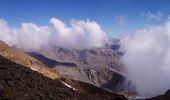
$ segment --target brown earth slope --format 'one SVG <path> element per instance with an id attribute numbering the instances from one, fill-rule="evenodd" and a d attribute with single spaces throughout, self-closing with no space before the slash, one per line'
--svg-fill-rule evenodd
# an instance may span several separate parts
<path id="1" fill-rule="evenodd" d="M 52 79 L 55 79 L 60 78 L 58 77 L 60 76 L 55 73 L 42 63 L 34 58 L 25 54 L 26 53 L 23 53 L 17 50 L 15 50 L 2 41 L 0 41 L 0 55 L 6 58 L 11 60 L 12 61 L 25 66 L 31 68 L 31 69 L 36 71 Z"/>
<path id="2" fill-rule="evenodd" d="M 32 70 L 29 68 L 15 63 L 1 56 L 0 57 L 0 100 L 48 100 L 96 100 L 127 100 L 127 99 L 120 95 L 112 93 L 102 89 L 96 87 L 92 85 L 89 85 L 85 83 L 80 83 L 81 86 L 80 86 L 84 92 L 80 92 L 79 88 L 76 87 L 76 91 L 62 83 L 65 80 L 58 80 L 60 79 L 54 80 L 48 78 L 37 72 Z"/>

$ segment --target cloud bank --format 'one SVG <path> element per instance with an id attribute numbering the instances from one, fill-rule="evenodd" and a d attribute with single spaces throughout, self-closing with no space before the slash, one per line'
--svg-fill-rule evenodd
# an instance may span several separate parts
<path id="1" fill-rule="evenodd" d="M 72 20 L 70 23 L 70 25 L 67 25 L 62 21 L 56 18 L 51 18 L 50 21 L 50 25 L 42 26 L 37 25 L 33 23 L 23 23 L 21 24 L 21 28 L 13 28 L 9 26 L 8 22 L 2 19 L 0 19 L 0 40 L 1 40 L 9 44 L 10 45 L 19 47 L 23 48 L 27 50 L 33 50 L 49 46 L 49 45 L 66 48 L 77 48 L 82 49 L 86 48 L 99 47 L 103 46 L 104 42 L 107 41 L 107 37 L 106 33 L 102 30 L 100 26 L 97 22 L 88 20 L 85 21 L 81 20 Z"/>
<path id="2" fill-rule="evenodd" d="M 170 19 L 168 19 L 164 24 L 143 29 L 131 34 L 127 35 L 121 39 L 120 44 L 121 42 L 121 49 L 124 53 L 124 54 L 121 59 L 121 60 L 125 66 L 127 77 L 133 84 L 134 85 L 136 90 L 140 95 L 145 96 L 154 96 L 165 93 L 169 88 L 170 90 Z"/>

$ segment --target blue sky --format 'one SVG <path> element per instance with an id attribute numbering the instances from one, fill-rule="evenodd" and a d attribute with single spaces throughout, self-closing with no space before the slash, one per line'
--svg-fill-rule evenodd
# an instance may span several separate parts
<path id="1" fill-rule="evenodd" d="M 101 26 L 105 32 L 106 32 L 112 36 L 114 36 L 121 33 L 134 31 L 143 27 L 146 27 L 150 25 L 161 23 L 170 15 L 170 0 L 0 0 L 0 17 L 1 19 L 5 19 L 10 25 L 14 27 L 18 27 L 20 26 L 22 22 L 31 22 L 35 23 L 39 25 L 44 25 L 49 24 L 49 19 L 53 17 L 59 18 L 65 22 L 69 23 L 70 20 L 73 19 L 85 20 L 88 19 L 98 22 Z"/>

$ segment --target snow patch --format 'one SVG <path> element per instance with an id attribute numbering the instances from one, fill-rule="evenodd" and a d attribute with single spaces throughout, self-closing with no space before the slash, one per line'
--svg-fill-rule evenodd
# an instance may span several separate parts
<path id="1" fill-rule="evenodd" d="M 38 69 L 38 67 L 37 66 L 32 66 L 31 68 L 33 71 L 37 71 Z"/>
<path id="2" fill-rule="evenodd" d="M 60 82 L 62 83 L 69 88 L 74 89 L 72 90 L 77 90 L 75 88 L 68 84 L 62 81 Z"/>

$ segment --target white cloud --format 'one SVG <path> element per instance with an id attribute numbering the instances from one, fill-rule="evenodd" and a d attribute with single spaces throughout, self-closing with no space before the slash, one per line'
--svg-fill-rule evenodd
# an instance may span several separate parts
<path id="1" fill-rule="evenodd" d="M 127 20 L 125 16 L 123 15 L 117 15 L 119 16 L 115 16 L 114 18 L 118 23 L 119 25 L 124 26 L 126 25 Z"/>
<path id="2" fill-rule="evenodd" d="M 99 24 L 93 21 L 86 20 L 86 21 L 77 20 L 73 20 L 71 21 L 71 25 L 70 27 L 65 25 L 62 21 L 61 21 L 57 19 L 53 18 L 49 21 L 53 24 L 54 28 L 55 38 L 56 40 L 52 39 L 59 44 L 57 44 L 55 45 L 60 46 L 72 48 L 88 48 L 97 47 L 101 47 L 106 40 L 106 34 L 101 28 Z"/>
<path id="3" fill-rule="evenodd" d="M 164 15 L 160 12 L 154 13 L 152 13 L 148 11 L 149 12 L 145 12 L 141 13 L 141 17 L 142 16 L 148 20 L 149 21 L 161 21 L 163 16 Z"/>
<path id="4" fill-rule="evenodd" d="M 69 26 L 60 20 L 55 18 L 51 18 L 50 21 L 51 25 L 45 26 L 39 26 L 33 23 L 22 23 L 22 27 L 20 28 L 11 28 L 5 20 L 0 20 L 0 40 L 2 40 L 6 42 L 11 45 L 20 47 L 28 50 L 33 49 L 37 49 L 51 45 L 53 45 L 66 48 L 87 48 L 98 47 L 103 46 L 104 43 L 107 39 L 106 33 L 102 30 L 100 26 L 97 22 L 88 20 L 84 21 L 80 20 L 72 20 Z"/>
<path id="5" fill-rule="evenodd" d="M 8 23 L 4 20 L 1 19 L 0 22 L 0 40 L 2 40 L 8 43 L 9 45 L 12 41 L 11 40 L 13 39 L 11 39 L 13 34 L 12 33 L 11 35 L 12 31 L 8 25 Z"/>
<path id="6" fill-rule="evenodd" d="M 15 37 L 16 37 L 14 41 L 15 41 L 17 42 L 13 45 L 16 45 L 26 49 L 37 49 L 44 46 L 48 45 L 50 33 L 50 30 L 48 26 L 39 26 L 32 23 L 22 23 L 22 28 L 18 29 L 13 29 L 13 33 Z"/>
<path id="7" fill-rule="evenodd" d="M 170 20 L 167 20 L 163 25 L 153 26 L 149 28 L 143 29 L 136 32 L 128 35 L 121 39 L 121 49 L 124 53 L 124 54 L 121 59 L 121 60 L 125 66 L 125 71 L 127 74 L 128 79 L 135 85 L 135 88 L 140 95 L 149 96 L 155 96 L 163 93 L 170 89 L 170 38 Z"/>

